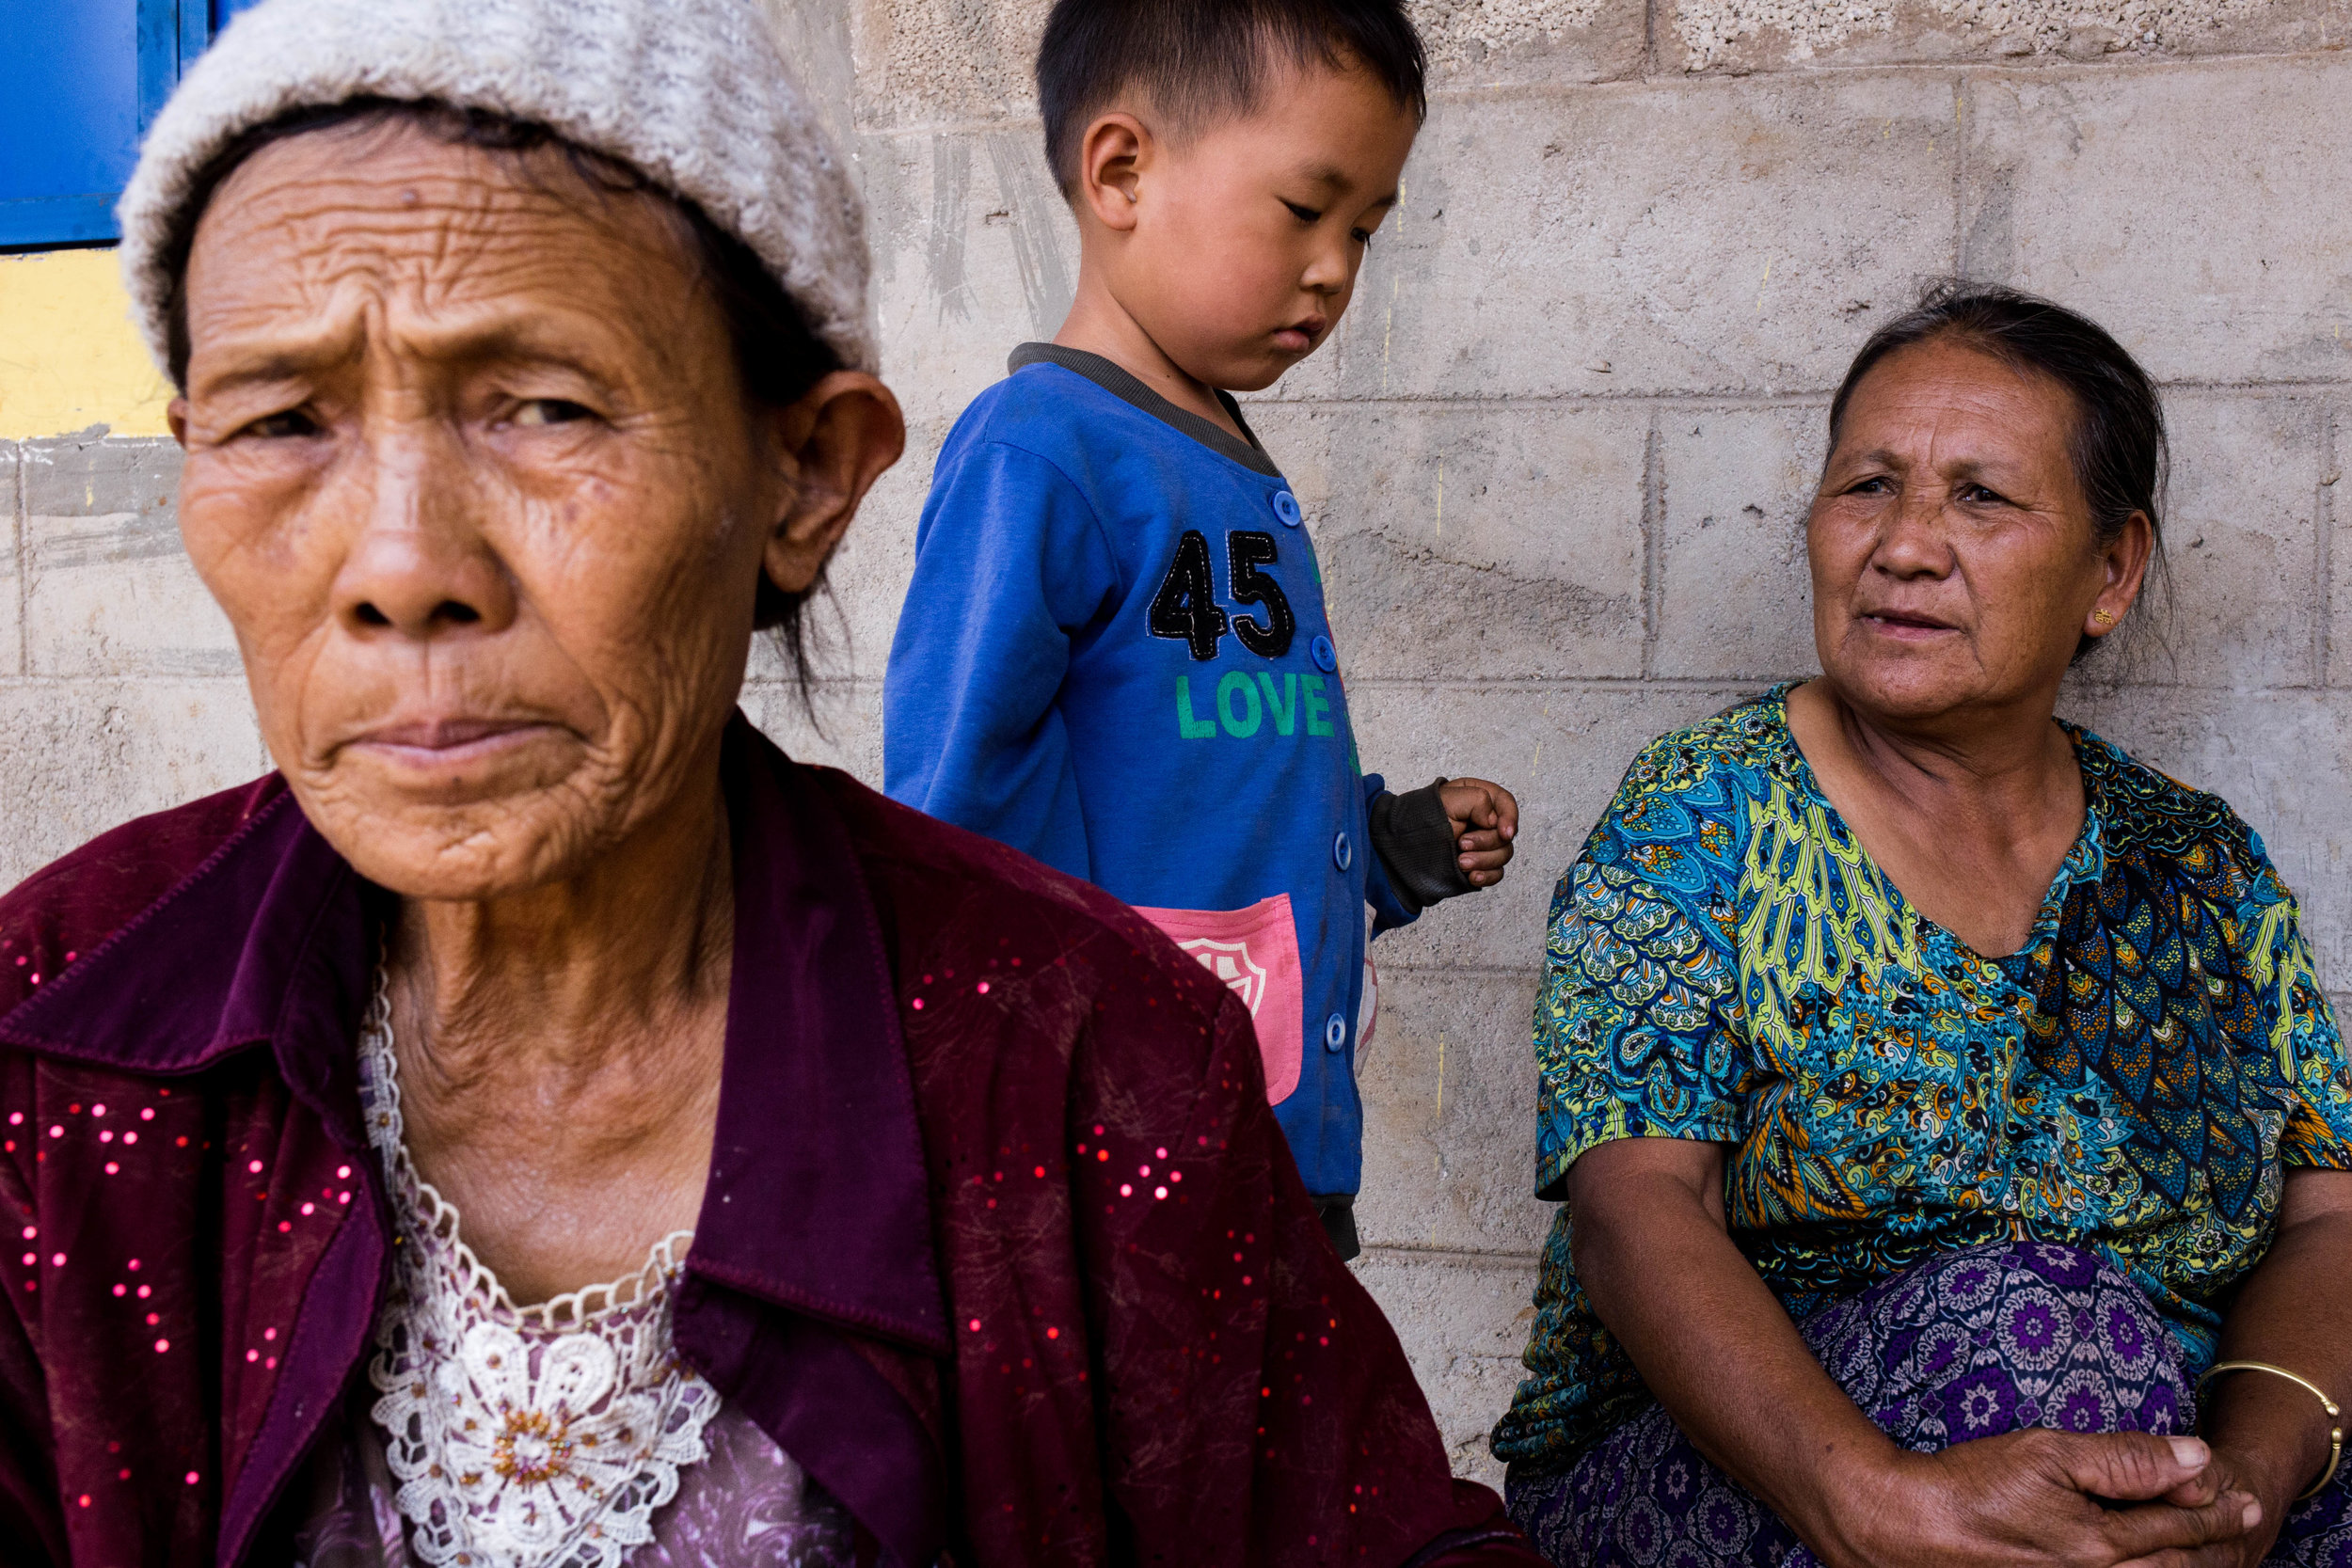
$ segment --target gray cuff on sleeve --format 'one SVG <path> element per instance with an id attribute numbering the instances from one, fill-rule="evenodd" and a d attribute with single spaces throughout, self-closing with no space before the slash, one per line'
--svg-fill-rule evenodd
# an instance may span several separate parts
<path id="1" fill-rule="evenodd" d="M 1459 863 L 1452 825 L 1441 800 L 1439 787 L 1447 781 L 1440 777 L 1425 787 L 1399 795 L 1383 791 L 1369 805 L 1370 833 L 1394 893 L 1416 912 L 1445 898 L 1475 891 Z"/>

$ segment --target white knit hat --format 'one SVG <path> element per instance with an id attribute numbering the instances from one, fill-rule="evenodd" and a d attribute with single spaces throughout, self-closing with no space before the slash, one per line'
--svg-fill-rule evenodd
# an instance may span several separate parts
<path id="1" fill-rule="evenodd" d="M 172 284 L 161 256 L 199 173 L 230 140 L 289 111 L 365 97 L 441 103 L 543 124 L 582 148 L 612 157 L 696 204 L 719 228 L 739 237 L 765 262 L 822 340 L 851 368 L 874 370 L 878 360 L 866 309 L 868 274 L 862 205 L 839 156 L 750 0 L 268 0 L 233 22 L 187 75 L 154 121 L 119 207 L 124 273 L 141 328 L 159 365 L 167 363 L 167 304 Z"/>

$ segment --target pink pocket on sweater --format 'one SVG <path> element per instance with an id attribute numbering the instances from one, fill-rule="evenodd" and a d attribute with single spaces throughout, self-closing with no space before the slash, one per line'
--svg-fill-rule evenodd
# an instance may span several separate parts
<path id="1" fill-rule="evenodd" d="M 1140 912 L 1242 999 L 1253 1018 L 1260 1045 L 1270 1103 L 1279 1103 L 1296 1089 L 1302 1070 L 1303 982 L 1295 919 L 1289 895 L 1282 893 L 1238 911 L 1209 911 L 1137 908 Z"/>

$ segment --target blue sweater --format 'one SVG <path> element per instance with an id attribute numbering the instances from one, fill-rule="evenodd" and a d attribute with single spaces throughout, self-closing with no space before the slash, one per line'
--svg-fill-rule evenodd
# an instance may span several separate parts
<path id="1" fill-rule="evenodd" d="M 1106 359 L 1032 344 L 1013 355 L 1013 372 L 969 406 L 942 450 L 917 534 L 914 573 L 891 652 L 884 694 L 885 787 L 892 798 L 1017 847 L 1149 911 L 1254 1006 L 1279 1119 L 1311 1194 L 1353 1194 L 1359 1187 L 1361 1113 L 1353 1070 L 1370 901 L 1385 928 L 1417 912 L 1391 891 L 1367 832 L 1367 806 L 1382 781 L 1360 776 L 1311 542 L 1289 486 L 1262 450 L 1165 401 Z M 1294 1000 L 1285 1013 L 1281 942 L 1295 942 Z M 1288 1017 L 1301 1033 L 1295 1057 L 1287 1051 Z"/>

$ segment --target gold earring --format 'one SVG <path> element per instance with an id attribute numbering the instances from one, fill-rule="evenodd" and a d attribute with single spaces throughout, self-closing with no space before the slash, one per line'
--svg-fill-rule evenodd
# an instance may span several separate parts
<path id="1" fill-rule="evenodd" d="M 2110 612 L 2102 609 L 2094 611 L 2093 619 L 2102 626 L 2109 626 L 2114 624 L 2116 617 Z"/>

